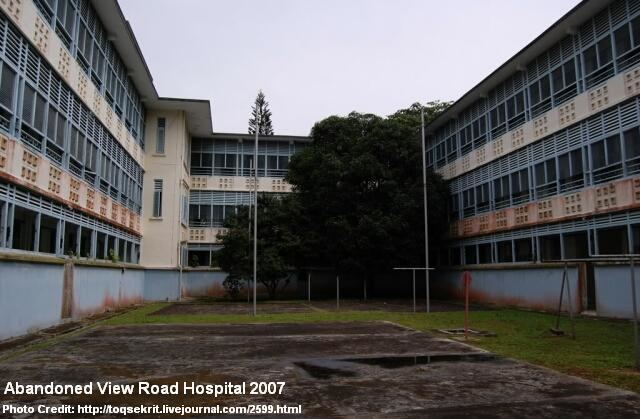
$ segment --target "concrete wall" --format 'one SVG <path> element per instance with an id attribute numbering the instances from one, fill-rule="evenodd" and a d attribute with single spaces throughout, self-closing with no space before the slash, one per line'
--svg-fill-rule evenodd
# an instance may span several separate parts
<path id="1" fill-rule="evenodd" d="M 12 262 L 0 262 L 0 340 L 30 332 L 57 324 L 61 319 L 63 284 L 63 265 L 55 265 Z"/>
<path id="2" fill-rule="evenodd" d="M 146 271 L 139 269 L 132 269 L 102 265 L 75 265 L 65 288 L 64 274 L 65 268 L 61 260 L 49 263 L 22 261 L 10 261 L 0 260 L 0 326 L 0 340 L 28 333 L 59 324 L 66 318 L 78 319 L 144 301 L 145 297 Z M 149 296 L 159 300 L 162 289 L 157 294 Z M 177 288 L 173 295 L 166 296 L 174 299 L 177 294 Z M 69 296 L 65 302 L 65 295 Z"/>
<path id="3" fill-rule="evenodd" d="M 471 302 L 488 303 L 524 307 L 545 310 L 557 310 L 560 289 L 563 269 L 559 267 L 550 267 L 538 268 L 530 265 L 519 269 L 515 268 L 506 269 L 494 268 L 470 269 L 472 277 L 470 296 Z M 432 295 L 448 298 L 464 299 L 464 293 L 460 270 L 433 272 Z M 572 301 L 574 311 L 581 309 L 579 304 L 581 300 L 578 284 L 578 270 L 574 267 L 569 267 L 569 273 Z M 565 309 L 567 301 L 565 295 L 563 309 Z"/>
<path id="4" fill-rule="evenodd" d="M 632 301 L 632 295 L 630 279 L 630 266 L 618 265 L 611 266 L 595 266 L 596 311 L 599 316 L 626 318 L 633 318 Z M 635 268 L 636 298 L 640 308 L 640 268 Z"/>
<path id="5" fill-rule="evenodd" d="M 174 269 L 145 269 L 116 266 L 105 263 L 77 262 L 65 281 L 64 259 L 44 257 L 26 257 L 22 260 L 13 260 L 9 257 L 0 257 L 0 340 L 21 335 L 59 324 L 66 318 L 77 319 L 145 301 L 174 301 L 178 299 L 180 286 L 184 297 L 196 297 L 203 296 L 222 297 L 226 294 L 222 285 L 227 273 L 210 270 L 183 270 L 181 282 L 179 271 Z M 279 296 L 283 298 L 297 295 L 298 285 L 294 277 L 284 291 Z M 260 297 L 266 296 L 266 290 L 260 285 L 257 291 Z"/>
<path id="6" fill-rule="evenodd" d="M 179 283 L 178 272 L 174 270 L 145 270 L 144 295 L 144 301 L 171 301 L 179 299 Z"/>
<path id="7" fill-rule="evenodd" d="M 183 272 L 182 289 L 183 296 L 188 297 L 198 297 L 202 296 L 219 297 L 223 297 L 225 294 L 223 283 L 227 275 L 225 272 L 205 270 L 207 271 L 197 271 L 195 270 Z"/>

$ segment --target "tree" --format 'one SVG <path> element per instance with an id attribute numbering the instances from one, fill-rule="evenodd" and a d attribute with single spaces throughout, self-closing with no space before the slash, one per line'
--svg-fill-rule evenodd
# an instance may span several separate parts
<path id="1" fill-rule="evenodd" d="M 258 282 L 265 286 L 270 298 L 275 298 L 278 292 L 285 288 L 289 283 L 297 255 L 299 251 L 299 235 L 296 231 L 296 223 L 291 221 L 298 218 L 299 207 L 295 195 L 277 198 L 264 194 L 259 196 L 258 203 L 258 257 L 257 270 Z M 225 221 L 225 226 L 227 230 L 218 236 L 223 248 L 216 253 L 216 261 L 222 270 L 229 273 L 224 285 L 230 295 L 234 298 L 242 288 L 242 284 L 253 277 L 253 235 L 248 232 L 248 207 L 239 207 L 237 213 L 228 217 Z"/>
<path id="2" fill-rule="evenodd" d="M 271 112 L 269 108 L 269 104 L 266 100 L 264 93 L 260 90 L 252 107 L 252 116 L 249 120 L 249 134 L 255 134 L 257 128 L 259 135 L 274 135 L 271 119 Z"/>
<path id="3" fill-rule="evenodd" d="M 315 124 L 312 130 L 312 143 L 292 158 L 287 179 L 293 186 L 301 206 L 299 228 L 304 231 L 300 257 L 305 265 L 333 267 L 339 273 L 361 274 L 369 279 L 379 272 L 389 272 L 393 266 L 424 265 L 422 165 L 420 135 L 416 132 L 415 105 L 408 109 L 400 111 L 388 118 L 367 114 L 352 113 L 345 117 L 332 116 Z M 427 183 L 429 194 L 428 204 L 430 213 L 429 224 L 430 242 L 435 245 L 447 231 L 447 206 L 449 194 L 447 185 L 439 175 L 429 171 Z"/>
<path id="4" fill-rule="evenodd" d="M 409 108 L 401 109 L 392 114 L 388 118 L 398 121 L 405 125 L 419 129 L 421 124 L 421 110 L 424 109 L 425 123 L 428 124 L 435 119 L 438 115 L 451 106 L 452 102 L 431 101 L 423 105 L 418 102 L 413 103 Z"/>

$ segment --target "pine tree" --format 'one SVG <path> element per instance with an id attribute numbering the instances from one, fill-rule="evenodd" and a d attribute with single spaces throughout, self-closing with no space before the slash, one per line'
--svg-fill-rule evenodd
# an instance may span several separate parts
<path id="1" fill-rule="evenodd" d="M 257 126 L 259 135 L 274 135 L 271 119 L 271 112 L 269 108 L 269 104 L 266 100 L 264 93 L 260 90 L 255 100 L 255 102 L 252 108 L 252 116 L 249 120 L 249 134 L 255 134 Z"/>

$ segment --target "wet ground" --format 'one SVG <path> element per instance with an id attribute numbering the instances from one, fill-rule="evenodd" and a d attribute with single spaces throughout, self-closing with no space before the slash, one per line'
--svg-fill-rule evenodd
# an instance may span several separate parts
<path id="1" fill-rule="evenodd" d="M 22 354 L 0 363 L 0 382 L 19 381 L 23 384 L 65 383 L 80 384 L 95 382 L 133 383 L 143 381 L 159 384 L 190 382 L 217 384 L 259 381 L 285 381 L 285 386 L 281 395 L 225 396 L 103 396 L 95 394 L 83 396 L 0 396 L 0 403 L 84 403 L 125 405 L 154 404 L 197 406 L 223 405 L 236 406 L 252 403 L 302 405 L 305 417 L 457 417 L 468 415 L 475 417 L 630 417 L 640 415 L 640 396 L 631 393 L 508 359 L 503 359 L 464 344 L 404 328 L 387 322 L 351 322 L 347 323 L 213 325 L 160 325 L 104 326 L 80 333 L 52 346 Z"/>
<path id="2" fill-rule="evenodd" d="M 354 300 L 340 300 L 339 309 L 336 300 L 322 300 L 307 302 L 294 301 L 290 302 L 261 302 L 257 307 L 258 312 L 263 314 L 286 313 L 299 313 L 317 311 L 375 311 L 398 312 L 413 312 L 413 301 L 405 299 L 375 300 L 366 301 Z M 195 314 L 201 315 L 206 314 L 246 314 L 252 312 L 252 304 L 244 302 L 209 302 L 195 300 L 186 302 L 172 304 L 152 313 L 156 315 Z M 432 312 L 459 311 L 464 309 L 463 305 L 444 302 L 431 302 L 430 308 Z M 426 312 L 426 300 L 416 300 L 416 312 Z M 480 308 L 473 305 L 471 310 Z"/>

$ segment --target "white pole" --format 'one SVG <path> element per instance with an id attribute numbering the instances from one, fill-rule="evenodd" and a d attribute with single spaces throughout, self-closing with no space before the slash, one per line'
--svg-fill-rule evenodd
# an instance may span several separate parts
<path id="1" fill-rule="evenodd" d="M 412 275 L 413 273 L 412 279 L 413 299 L 413 311 L 415 314 L 416 310 L 416 270 L 414 269 L 412 269 Z"/>
<path id="2" fill-rule="evenodd" d="M 254 158 L 254 200 L 255 198 L 254 207 L 254 233 L 253 260 L 253 315 L 257 316 L 257 230 L 258 208 L 257 194 L 258 190 L 258 141 L 260 124 L 256 122 L 255 133 Z"/>
<path id="3" fill-rule="evenodd" d="M 340 296 L 339 291 L 340 293 L 339 278 L 339 274 L 336 278 L 336 293 L 337 301 L 336 299 L 337 305 L 337 310 L 341 309 L 340 308 Z"/>
<path id="4" fill-rule="evenodd" d="M 426 164 L 426 157 L 425 142 L 426 142 L 425 133 L 424 108 L 421 106 L 421 140 L 422 152 L 423 174 L 423 184 L 424 208 L 425 250 L 425 268 L 427 310 L 428 314 L 430 311 L 430 301 L 429 278 L 429 259 L 428 236 L 428 220 L 427 197 L 427 187 Z"/>
<path id="5" fill-rule="evenodd" d="M 249 225 L 248 229 L 250 235 L 251 232 L 251 228 L 252 214 L 251 215 L 252 209 L 252 192 L 250 188 L 249 193 L 249 215 L 248 217 L 249 221 Z M 253 160 L 250 160 L 249 175 L 250 178 L 252 175 L 253 164 Z"/>
<path id="6" fill-rule="evenodd" d="M 183 269 L 182 264 L 183 266 L 182 250 L 182 246 L 179 242 L 178 247 L 179 255 L 178 253 L 179 265 L 179 271 L 178 292 L 178 301 L 182 301 L 182 275 Z"/>

